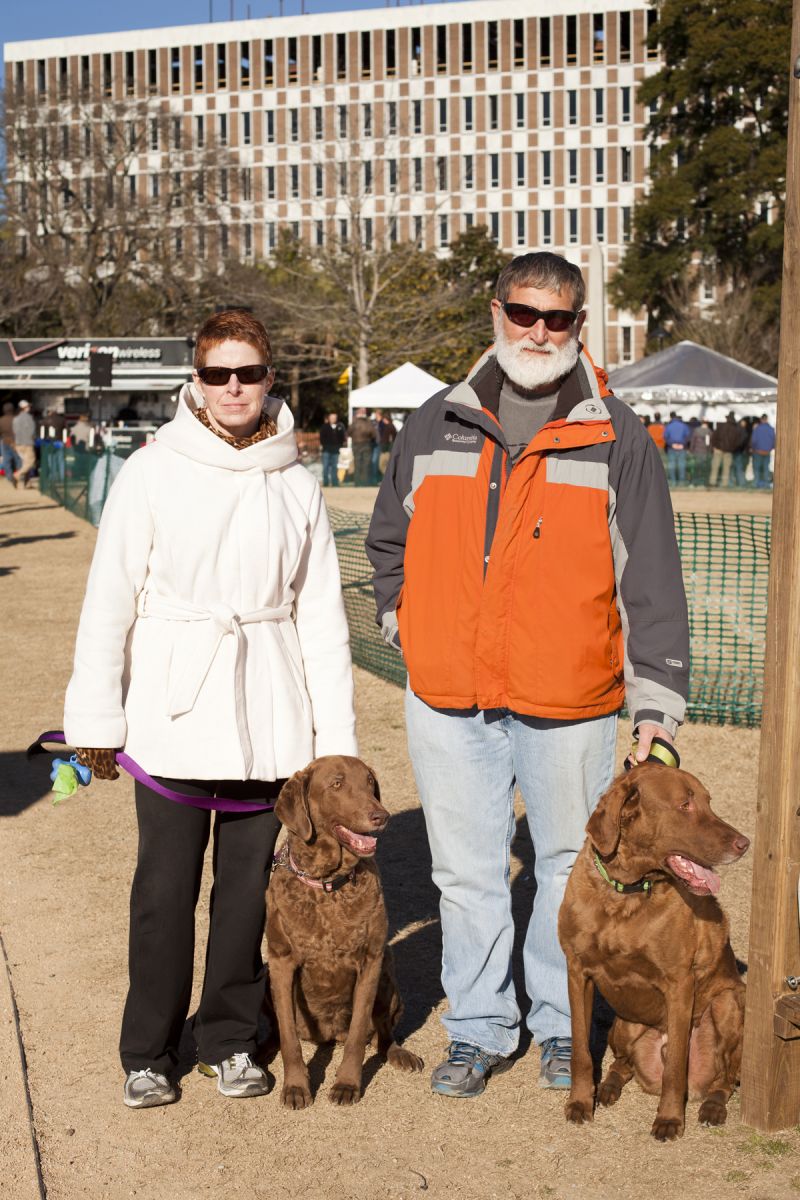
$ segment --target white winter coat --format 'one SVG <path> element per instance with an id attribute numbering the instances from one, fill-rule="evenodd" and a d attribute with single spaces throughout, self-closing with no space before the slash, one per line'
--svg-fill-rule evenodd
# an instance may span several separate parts
<path id="1" fill-rule="evenodd" d="M 74 671 L 66 694 L 64 728 L 68 744 L 84 747 L 123 747 L 148 773 L 183 779 L 273 779 L 287 777 L 322 753 L 356 754 L 351 660 L 336 552 L 318 482 L 298 463 L 293 417 L 286 404 L 270 400 L 278 434 L 238 451 L 203 426 L 193 414 L 202 397 L 186 384 L 174 419 L 157 432 L 154 443 L 135 452 L 121 469 L 105 504 L 77 636 Z"/>

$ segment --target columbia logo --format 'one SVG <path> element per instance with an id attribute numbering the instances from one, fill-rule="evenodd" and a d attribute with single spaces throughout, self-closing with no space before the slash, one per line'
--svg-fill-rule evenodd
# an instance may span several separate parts
<path id="1" fill-rule="evenodd" d="M 475 434 L 470 435 L 448 432 L 444 434 L 444 440 L 451 441 L 455 443 L 463 443 L 472 444 L 476 443 L 479 435 Z"/>

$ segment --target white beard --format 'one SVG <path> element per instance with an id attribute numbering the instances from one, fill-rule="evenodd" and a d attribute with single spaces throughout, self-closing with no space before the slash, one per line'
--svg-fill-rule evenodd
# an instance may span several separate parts
<path id="1" fill-rule="evenodd" d="M 548 341 L 531 352 L 529 347 L 533 345 L 528 339 L 510 340 L 505 334 L 502 323 L 498 322 L 495 341 L 495 354 L 497 362 L 512 384 L 526 391 L 533 391 L 555 382 L 568 374 L 575 366 L 579 353 L 579 341 L 574 335 L 564 345 L 557 347 Z"/>

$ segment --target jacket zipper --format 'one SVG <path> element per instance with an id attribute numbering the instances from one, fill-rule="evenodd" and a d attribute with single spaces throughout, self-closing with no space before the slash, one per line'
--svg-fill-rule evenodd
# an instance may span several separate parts
<path id="1" fill-rule="evenodd" d="M 532 535 L 534 539 L 540 538 L 541 534 L 541 528 L 543 520 L 543 516 L 540 516 L 537 521 Z"/>

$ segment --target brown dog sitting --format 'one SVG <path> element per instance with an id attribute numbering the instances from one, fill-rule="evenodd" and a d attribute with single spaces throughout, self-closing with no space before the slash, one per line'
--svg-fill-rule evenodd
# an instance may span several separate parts
<path id="1" fill-rule="evenodd" d="M 727 921 L 715 897 L 721 882 L 712 867 L 737 861 L 749 847 L 749 840 L 712 813 L 708 792 L 694 776 L 672 767 L 644 764 L 617 780 L 601 799 L 587 826 L 588 838 L 572 869 L 559 917 L 559 937 L 567 959 L 572 1028 L 572 1087 L 565 1111 L 568 1120 L 579 1124 L 593 1118 L 594 1087 L 589 1035 L 595 985 L 617 1013 L 608 1041 L 615 1057 L 596 1095 L 600 1104 L 612 1105 L 633 1075 L 646 1092 L 661 1096 L 651 1134 L 663 1142 L 683 1134 L 686 1098 L 700 1099 L 699 1122 L 711 1125 L 724 1124 L 728 1100 L 736 1084 L 741 1057 L 744 989 L 730 943 Z"/>
<path id="2" fill-rule="evenodd" d="M 386 827 L 390 814 L 381 804 L 376 776 L 361 760 L 352 757 L 330 756 L 317 759 L 286 782 L 274 810 L 289 835 L 277 857 L 268 892 L 267 949 L 273 1023 L 277 1022 L 284 1073 L 281 1103 L 296 1110 L 313 1104 L 299 1039 L 317 1042 L 344 1041 L 344 1054 L 328 1099 L 344 1106 L 360 1101 L 362 1070 L 366 1046 L 374 1037 L 378 1051 L 394 1067 L 408 1071 L 422 1070 L 423 1060 L 395 1043 L 392 1033 L 403 1011 L 387 943 L 388 921 L 375 856 L 377 837 Z"/>

